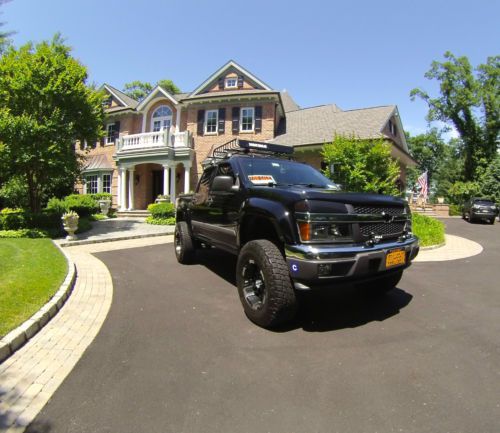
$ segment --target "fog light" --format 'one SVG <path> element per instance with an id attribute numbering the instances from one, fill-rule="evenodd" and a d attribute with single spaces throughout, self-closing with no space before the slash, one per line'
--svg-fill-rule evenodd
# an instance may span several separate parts
<path id="1" fill-rule="evenodd" d="M 331 275 L 332 271 L 332 265 L 330 264 L 318 264 L 318 276 L 327 276 Z"/>

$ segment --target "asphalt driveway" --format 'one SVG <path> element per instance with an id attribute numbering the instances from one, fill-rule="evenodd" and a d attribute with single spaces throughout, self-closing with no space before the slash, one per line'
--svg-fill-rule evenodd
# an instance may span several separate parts
<path id="1" fill-rule="evenodd" d="M 500 225 L 472 225 L 460 220 L 447 220 L 448 232 L 477 241 L 484 246 L 483 254 L 457 261 L 416 263 L 407 270 L 397 289 L 382 299 L 374 300 L 348 288 L 325 296 L 305 297 L 301 314 L 289 328 L 273 332 L 257 328 L 244 316 L 234 285 L 235 258 L 222 253 L 205 252 L 197 265 L 181 266 L 176 263 L 172 244 L 103 253 L 97 255 L 110 268 L 114 284 L 113 304 L 103 328 L 74 369 L 27 431 L 44 433 L 109 432 L 185 433 L 212 432 L 356 432 L 498 432 L 500 411 Z"/>

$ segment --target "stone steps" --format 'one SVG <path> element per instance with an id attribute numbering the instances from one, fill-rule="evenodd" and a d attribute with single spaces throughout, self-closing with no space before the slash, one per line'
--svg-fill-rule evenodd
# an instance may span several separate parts
<path id="1" fill-rule="evenodd" d="M 150 216 L 152 214 L 146 210 L 130 210 L 126 211 L 118 211 L 116 214 L 118 218 L 145 218 Z"/>

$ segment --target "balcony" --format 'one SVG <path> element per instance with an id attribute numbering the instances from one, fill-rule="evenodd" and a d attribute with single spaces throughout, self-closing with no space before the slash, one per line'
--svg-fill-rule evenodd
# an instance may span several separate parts
<path id="1" fill-rule="evenodd" d="M 116 155 L 121 156 L 147 153 L 148 154 L 167 154 L 173 156 L 182 156 L 189 153 L 192 148 L 192 137 L 189 131 L 175 132 L 174 128 L 161 131 L 127 135 L 120 136 L 117 145 Z"/>

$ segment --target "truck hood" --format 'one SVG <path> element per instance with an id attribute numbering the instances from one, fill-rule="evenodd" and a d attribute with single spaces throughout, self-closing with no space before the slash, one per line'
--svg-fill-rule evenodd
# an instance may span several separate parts
<path id="1" fill-rule="evenodd" d="M 271 187 L 267 186 L 251 187 L 250 195 L 256 197 L 267 198 L 280 201 L 289 204 L 304 200 L 310 200 L 337 203 L 360 205 L 390 206 L 401 207 L 406 203 L 403 199 L 387 195 L 368 193 L 355 193 L 338 191 L 330 189 L 314 188 L 310 188 L 302 186 L 289 186 L 285 187 L 277 186 Z"/>

